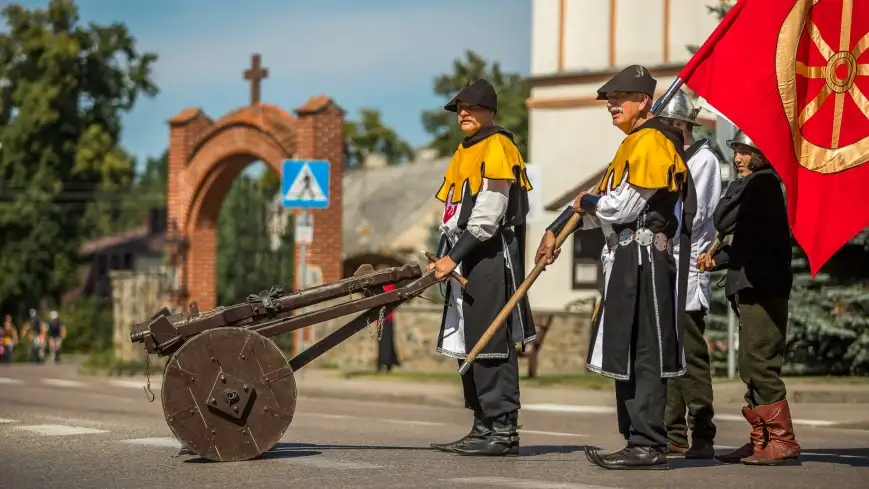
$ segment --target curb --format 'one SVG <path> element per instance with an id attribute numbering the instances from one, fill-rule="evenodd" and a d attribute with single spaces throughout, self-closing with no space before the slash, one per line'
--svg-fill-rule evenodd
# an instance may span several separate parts
<path id="1" fill-rule="evenodd" d="M 832 391 L 810 390 L 794 390 L 791 396 L 794 403 L 809 403 L 832 404 L 869 404 L 869 391 Z"/>

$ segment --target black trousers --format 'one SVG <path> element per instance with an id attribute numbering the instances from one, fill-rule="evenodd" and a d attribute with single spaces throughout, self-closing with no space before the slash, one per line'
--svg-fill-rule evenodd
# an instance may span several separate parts
<path id="1" fill-rule="evenodd" d="M 631 445 L 665 448 L 667 444 L 667 433 L 664 422 L 667 397 L 667 378 L 661 378 L 661 360 L 659 351 L 657 326 L 655 321 L 652 294 L 641 291 L 635 307 L 635 314 L 632 327 L 630 355 L 631 361 L 630 380 L 615 380 L 615 388 L 619 431 Z"/>
<path id="2" fill-rule="evenodd" d="M 687 311 L 684 324 L 684 346 L 687 363 L 687 373 L 683 376 L 668 379 L 667 406 L 665 417 L 669 441 L 678 447 L 689 448 L 687 430 L 691 429 L 693 441 L 702 440 L 713 441 L 718 430 L 713 422 L 714 411 L 709 349 L 704 337 L 705 327 L 705 311 Z M 686 420 L 686 406 L 688 413 Z"/>
<path id="3" fill-rule="evenodd" d="M 487 421 L 507 413 L 517 412 L 520 407 L 520 399 L 518 358 L 515 347 L 510 342 L 508 359 L 477 358 L 467 373 L 461 376 L 465 401 L 465 407 L 473 411 L 475 415 Z M 459 360 L 459 366 L 464 362 Z"/>

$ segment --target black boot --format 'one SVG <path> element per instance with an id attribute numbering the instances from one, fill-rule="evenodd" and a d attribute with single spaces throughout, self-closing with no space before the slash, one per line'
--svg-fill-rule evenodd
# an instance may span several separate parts
<path id="1" fill-rule="evenodd" d="M 661 448 L 642 446 L 629 445 L 621 450 L 613 453 L 591 457 L 595 463 L 603 468 L 621 470 L 638 470 L 643 469 L 650 470 L 664 470 L 669 469 L 666 451 L 663 447 Z"/>
<path id="2" fill-rule="evenodd" d="M 456 447 L 460 446 L 469 441 L 475 439 L 480 439 L 486 436 L 486 434 L 490 432 L 490 429 L 485 422 L 480 414 L 475 413 L 473 426 L 469 433 L 464 437 L 453 442 L 440 444 L 431 442 L 430 447 L 437 450 L 445 452 L 453 452 Z"/>
<path id="3" fill-rule="evenodd" d="M 471 438 L 451 450 L 457 454 L 469 456 L 517 456 L 519 452 L 519 436 L 516 422 L 517 416 L 512 413 L 506 413 L 495 418 L 492 422 L 492 428 L 481 437 Z"/>

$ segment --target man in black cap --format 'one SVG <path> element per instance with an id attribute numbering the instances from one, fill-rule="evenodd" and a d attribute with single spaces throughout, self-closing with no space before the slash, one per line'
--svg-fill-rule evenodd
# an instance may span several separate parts
<path id="1" fill-rule="evenodd" d="M 465 135 L 450 163 L 436 198 L 444 203 L 437 263 L 428 265 L 442 281 L 455 269 L 470 281 L 464 290 L 453 278 L 447 281 L 445 296 L 446 300 L 437 347 L 439 353 L 462 361 L 494 320 L 525 277 L 522 240 L 528 208 L 527 192 L 531 189 L 524 162 L 510 132 L 494 123 L 497 106 L 497 96 L 492 85 L 482 79 L 465 88 L 445 106 L 445 110 L 457 113 L 457 121 Z M 462 378 L 466 407 L 474 413 L 474 423 L 468 435 L 452 443 L 431 445 L 438 450 L 465 455 L 517 455 L 519 448 L 518 424 L 519 394 L 518 360 L 515 343 L 525 344 L 536 337 L 527 299 L 523 299 Z"/>
<path id="2" fill-rule="evenodd" d="M 598 90 L 598 100 L 606 100 L 612 123 L 627 134 L 596 188 L 598 195 L 581 192 L 574 202 L 547 228 L 537 253 L 535 262 L 544 259 L 551 264 L 557 256 L 554 248 L 556 236 L 575 211 L 583 214 L 579 229 L 601 228 L 606 239 L 603 260 L 605 283 L 601 301 L 594 316 L 586 368 L 615 380 L 618 425 L 628 444 L 621 450 L 606 455 L 586 447 L 588 459 L 607 469 L 668 468 L 666 449 L 668 441 L 664 420 L 668 378 L 683 375 L 686 370 L 681 334 L 690 254 L 682 253 L 678 265 L 673 258 L 674 242 L 678 239 L 682 250 L 690 247 L 691 225 L 696 207 L 696 200 L 684 156 L 683 138 L 680 130 L 653 117 L 651 110 L 656 82 L 645 67 L 634 65 L 623 70 Z"/>

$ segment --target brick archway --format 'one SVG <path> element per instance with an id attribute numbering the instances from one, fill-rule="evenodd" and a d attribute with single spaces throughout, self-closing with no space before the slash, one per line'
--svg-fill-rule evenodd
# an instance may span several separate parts
<path id="1" fill-rule="evenodd" d="M 217 254 L 217 220 L 223 199 L 235 179 L 247 165 L 254 161 L 263 161 L 271 170 L 280 175 L 282 162 L 287 159 L 323 159 L 331 161 L 330 184 L 330 208 L 311 211 L 315 219 L 315 238 L 307 253 L 307 263 L 319 268 L 324 282 L 339 280 L 342 275 L 342 251 L 341 247 L 343 146 L 342 131 L 344 111 L 328 97 L 317 96 L 295 110 L 296 117 L 273 105 L 258 103 L 235 110 L 214 121 L 198 108 L 186 109 L 168 121 L 170 128 L 167 213 L 170 226 L 170 239 L 184 243 L 180 252 L 171 252 L 170 261 L 176 268 L 176 286 L 172 301 L 184 311 L 189 301 L 196 301 L 202 312 L 216 306 L 217 288 L 216 262 Z M 264 289 L 273 284 L 263 284 Z"/>

